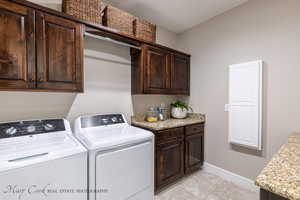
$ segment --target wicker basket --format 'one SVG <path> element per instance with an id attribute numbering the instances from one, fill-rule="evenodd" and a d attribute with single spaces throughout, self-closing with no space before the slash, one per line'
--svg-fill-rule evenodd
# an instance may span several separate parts
<path id="1" fill-rule="evenodd" d="M 145 20 L 141 19 L 135 19 L 133 25 L 134 23 L 134 34 L 136 38 L 144 40 L 151 42 L 156 42 L 156 25 L 153 24 Z"/>
<path id="2" fill-rule="evenodd" d="M 107 5 L 103 12 L 103 25 L 108 27 L 111 28 L 119 30 L 119 31 L 128 35 L 134 35 L 133 32 L 133 23 L 135 19 L 136 18 L 132 15 L 124 11 L 114 7 L 110 5 Z"/>
<path id="3" fill-rule="evenodd" d="M 101 9 L 101 4 L 102 0 L 63 0 L 63 4 L 62 8 L 63 12 L 79 18 L 83 20 L 84 20 L 98 24 L 102 24 Z"/>

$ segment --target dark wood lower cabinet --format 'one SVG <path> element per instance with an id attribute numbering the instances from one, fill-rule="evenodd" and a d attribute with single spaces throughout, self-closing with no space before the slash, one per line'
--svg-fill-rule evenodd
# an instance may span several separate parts
<path id="1" fill-rule="evenodd" d="M 200 169 L 203 164 L 204 160 L 204 123 L 177 128 L 171 129 L 155 132 L 156 140 L 156 167 L 155 171 L 156 177 L 156 184 L 155 188 L 157 193 L 163 189 L 167 186 L 175 182 L 184 176 Z"/>
<path id="2" fill-rule="evenodd" d="M 288 199 L 277 195 L 263 189 L 261 189 L 260 192 L 260 200 L 288 200 Z"/>
<path id="3" fill-rule="evenodd" d="M 182 126 L 181 128 L 177 128 L 160 131 L 156 132 L 156 147 L 155 149 L 156 153 L 155 157 L 156 169 L 156 175 L 155 179 L 156 185 L 156 191 L 160 190 L 166 186 L 184 176 L 184 129 Z"/>
<path id="4" fill-rule="evenodd" d="M 171 183 L 184 176 L 184 172 L 183 159 L 184 155 L 183 154 L 183 150 L 184 146 L 183 141 L 172 141 L 174 142 L 169 142 L 157 145 L 156 150 L 156 162 L 157 166 L 156 166 L 158 173 L 156 173 L 157 177 L 156 178 L 156 187 L 159 188 L 163 187 Z"/>
<path id="5" fill-rule="evenodd" d="M 204 157 L 204 146 L 202 145 L 204 142 L 204 133 L 202 132 L 203 133 L 198 133 L 194 135 L 186 136 L 185 139 L 185 173 L 187 174 L 193 172 L 197 170 L 203 165 Z"/>
<path id="6" fill-rule="evenodd" d="M 204 123 L 199 123 L 182 127 L 169 129 L 158 131 L 154 131 L 155 137 L 155 192 L 157 193 L 186 175 L 200 169 L 203 164 L 204 160 Z"/>

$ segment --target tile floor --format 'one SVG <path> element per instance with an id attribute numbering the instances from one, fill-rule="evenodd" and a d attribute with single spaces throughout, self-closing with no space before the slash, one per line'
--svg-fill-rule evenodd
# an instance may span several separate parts
<path id="1" fill-rule="evenodd" d="M 183 179 L 179 182 L 171 186 L 157 195 L 154 200 L 259 200 L 259 194 L 255 192 L 249 191 L 236 185 L 221 178 L 215 175 L 201 171 L 193 174 Z"/>

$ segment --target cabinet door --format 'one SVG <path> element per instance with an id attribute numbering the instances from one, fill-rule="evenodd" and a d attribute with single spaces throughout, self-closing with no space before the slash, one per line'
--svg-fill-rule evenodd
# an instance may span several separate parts
<path id="1" fill-rule="evenodd" d="M 8 1 L 0 0 L 0 90 L 13 89 L 26 89 L 35 87 L 35 43 L 34 12 L 33 10 L 10 2 Z"/>
<path id="2" fill-rule="evenodd" d="M 189 95 L 190 93 L 190 57 L 188 56 L 178 54 L 174 54 L 172 55 L 171 80 L 171 85 L 172 93 L 175 94 Z"/>
<path id="3" fill-rule="evenodd" d="M 272 193 L 263 189 L 260 189 L 260 200 L 289 200 L 285 198 Z"/>
<path id="4" fill-rule="evenodd" d="M 71 92 L 83 92 L 83 29 L 82 25 L 76 23 L 68 20 L 50 15 L 38 11 L 36 23 L 37 35 L 37 87 L 40 89 L 53 90 Z"/>
<path id="5" fill-rule="evenodd" d="M 144 51 L 145 55 L 145 67 L 144 90 L 145 93 L 156 94 L 167 94 L 170 87 L 170 65 L 171 59 L 170 54 L 163 50 L 158 48 L 147 46 L 146 46 Z"/>
<path id="6" fill-rule="evenodd" d="M 198 169 L 203 165 L 204 157 L 204 135 L 203 133 L 199 133 L 194 135 L 186 136 L 185 141 L 185 173 L 189 173 L 194 171 Z"/>
<path id="7" fill-rule="evenodd" d="M 175 181 L 180 178 L 184 175 L 184 167 L 183 163 L 184 149 L 183 141 L 172 141 L 174 142 L 170 142 L 163 144 L 157 145 L 156 150 L 156 171 L 157 169 L 156 176 L 156 190 L 158 190 L 167 185 Z"/>

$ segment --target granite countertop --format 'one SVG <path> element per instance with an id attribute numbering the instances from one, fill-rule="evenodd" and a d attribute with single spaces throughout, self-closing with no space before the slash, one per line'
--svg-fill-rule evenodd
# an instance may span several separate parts
<path id="1" fill-rule="evenodd" d="M 288 138 L 288 143 L 282 146 L 278 153 L 274 156 L 270 162 L 257 178 L 256 181 L 256 185 L 266 190 L 283 197 L 287 198 L 291 200 L 300 200 L 300 133 L 294 133 Z"/>
<path id="2" fill-rule="evenodd" d="M 186 118 L 184 119 L 168 119 L 164 121 L 160 121 L 152 123 L 144 121 L 143 118 L 144 117 L 132 117 L 131 121 L 132 125 L 134 125 L 145 128 L 151 130 L 156 131 L 173 128 L 180 127 L 193 124 L 205 122 L 205 115 L 201 114 L 197 114 L 196 113 L 192 114 L 188 114 L 190 115 Z"/>

